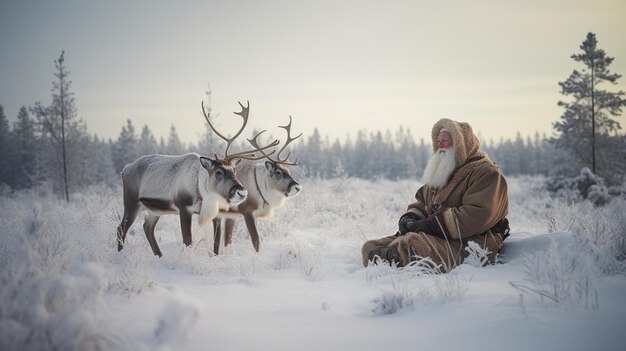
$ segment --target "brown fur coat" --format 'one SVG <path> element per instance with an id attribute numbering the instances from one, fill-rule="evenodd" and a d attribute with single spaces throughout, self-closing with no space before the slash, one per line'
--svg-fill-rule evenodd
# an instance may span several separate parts
<path id="1" fill-rule="evenodd" d="M 440 129 L 445 128 L 451 132 L 457 157 L 457 168 L 451 176 L 447 184 L 441 188 L 432 188 L 425 185 L 418 190 L 415 196 L 416 202 L 409 205 L 407 211 L 415 213 L 421 219 L 426 219 L 433 229 L 452 239 L 467 239 L 486 232 L 504 218 L 508 212 L 508 193 L 506 181 L 500 170 L 489 158 L 487 154 L 479 150 L 479 142 L 473 133 L 471 127 L 466 123 L 460 123 L 447 119 L 441 119 L 435 126 L 432 133 L 434 145 Z"/>
<path id="2" fill-rule="evenodd" d="M 411 233 L 392 239 L 391 245 L 396 245 L 401 257 L 400 265 L 407 265 L 413 255 L 429 258 L 444 271 L 448 271 L 462 262 L 467 253 L 463 250 L 468 241 L 473 241 L 490 252 L 489 258 L 493 260 L 501 247 L 503 236 L 493 230 L 494 226 L 504 219 L 508 212 L 508 193 L 506 181 L 501 171 L 489 158 L 487 154 L 479 150 L 480 145 L 469 124 L 442 118 L 432 129 L 433 149 L 437 151 L 437 138 L 441 129 L 445 128 L 451 133 L 456 154 L 456 168 L 445 186 L 438 188 L 422 186 L 415 195 L 416 201 L 408 206 L 407 211 L 414 213 L 421 219 L 426 220 L 435 233 Z"/>

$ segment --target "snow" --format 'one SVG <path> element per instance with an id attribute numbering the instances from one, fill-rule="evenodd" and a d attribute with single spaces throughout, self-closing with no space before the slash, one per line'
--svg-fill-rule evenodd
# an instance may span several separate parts
<path id="1" fill-rule="evenodd" d="M 394 233 L 398 219 L 420 184 L 416 181 L 366 181 L 347 178 L 330 180 L 303 179 L 304 191 L 268 220 L 258 221 L 262 249 L 256 254 L 241 222 L 236 227 L 232 245 L 221 249 L 220 256 L 211 256 L 213 242 L 209 227 L 193 226 L 194 245 L 184 248 L 177 216 L 163 216 L 155 229 L 164 257 L 153 256 L 138 219 L 131 229 L 124 250 L 116 252 L 115 231 L 122 208 L 121 189 L 94 188 L 73 196 L 70 205 L 31 190 L 1 199 L 0 230 L 0 350 L 24 349 L 214 350 L 409 350 L 424 349 L 515 350 L 622 350 L 626 341 L 624 326 L 626 319 L 626 276 L 623 262 L 614 260 L 616 245 L 596 236 L 619 233 L 624 238 L 624 200 L 614 202 L 602 210 L 585 203 L 565 204 L 553 201 L 546 195 L 542 178 L 523 177 L 509 179 L 511 236 L 507 239 L 498 264 L 480 268 L 470 264 L 461 265 L 448 274 L 432 274 L 418 267 L 398 269 L 386 265 L 361 267 L 360 248 L 364 240 Z M 606 225 L 598 226 L 592 219 L 601 218 Z"/>

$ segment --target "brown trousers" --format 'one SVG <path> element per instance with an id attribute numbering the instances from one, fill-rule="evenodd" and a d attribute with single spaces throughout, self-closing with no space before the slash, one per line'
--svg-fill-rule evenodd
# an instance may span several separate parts
<path id="1" fill-rule="evenodd" d="M 377 247 L 384 246 L 395 246 L 400 256 L 398 266 L 405 266 L 419 257 L 424 258 L 429 258 L 436 267 L 443 272 L 448 272 L 462 263 L 464 259 L 469 255 L 465 249 L 467 242 L 472 241 L 476 242 L 480 247 L 489 251 L 488 257 L 490 262 L 494 262 L 497 254 L 499 252 L 503 242 L 502 235 L 488 231 L 488 232 L 469 238 L 464 241 L 458 240 L 446 240 L 423 232 L 415 233 L 410 233 L 400 236 L 393 235 L 379 239 L 366 241 L 361 250 L 364 267 L 368 264 L 370 251 Z"/>

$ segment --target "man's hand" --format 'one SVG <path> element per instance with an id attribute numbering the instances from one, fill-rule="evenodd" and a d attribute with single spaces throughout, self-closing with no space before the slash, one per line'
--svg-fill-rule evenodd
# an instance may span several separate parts
<path id="1" fill-rule="evenodd" d="M 426 220 L 419 220 L 416 214 L 408 212 L 404 214 L 399 221 L 399 234 L 403 235 L 409 232 L 420 232 L 433 233 L 429 226 Z"/>
<path id="2" fill-rule="evenodd" d="M 400 218 L 398 226 L 400 235 L 403 235 L 410 231 L 409 229 L 418 219 L 417 215 L 413 213 L 407 212 L 409 213 L 406 213 Z"/>
<path id="3" fill-rule="evenodd" d="M 432 232 L 426 220 L 418 220 L 413 222 L 408 225 L 408 231 L 406 232 L 423 232 L 431 234 L 430 233 Z"/>

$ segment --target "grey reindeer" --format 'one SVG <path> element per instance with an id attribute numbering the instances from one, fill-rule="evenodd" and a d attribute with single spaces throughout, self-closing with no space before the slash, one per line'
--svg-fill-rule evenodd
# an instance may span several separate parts
<path id="1" fill-rule="evenodd" d="M 159 155 L 146 155 L 125 166 L 122 171 L 124 210 L 122 220 L 117 229 L 118 252 L 122 250 L 127 232 L 141 210 L 147 210 L 148 214 L 143 225 L 144 231 L 154 254 L 161 257 L 162 253 L 155 239 L 154 230 L 160 216 L 168 214 L 179 214 L 183 241 L 186 246 L 190 246 L 192 242 L 191 224 L 193 214 L 198 214 L 198 224 L 202 226 L 215 218 L 221 209 L 227 209 L 244 201 L 248 195 L 248 191 L 236 177 L 236 164 L 243 160 L 258 160 L 265 156 L 255 157 L 253 152 L 262 152 L 279 144 L 278 139 L 260 148 L 255 140 L 263 131 L 258 133 L 250 142 L 254 144 L 254 149 L 229 155 L 229 148 L 246 127 L 249 113 L 249 101 L 245 107 L 239 101 L 242 111 L 233 113 L 243 118 L 243 124 L 237 133 L 231 138 L 226 138 L 214 128 L 202 101 L 202 112 L 212 131 L 227 142 L 223 159 L 214 154 L 214 159 L 193 153 L 189 153 L 177 156 Z"/>
<path id="2" fill-rule="evenodd" d="M 236 219 L 243 217 L 245 224 L 250 236 L 254 249 L 258 252 L 260 248 L 260 240 L 255 219 L 272 217 L 274 210 L 283 207 L 287 199 L 292 198 L 300 193 L 302 186 L 292 176 L 288 166 L 298 166 L 298 161 L 288 162 L 290 154 L 281 159 L 281 154 L 290 143 L 299 138 L 301 134 L 292 139 L 290 130 L 292 119 L 289 115 L 289 123 L 285 126 L 279 126 L 287 131 L 287 139 L 285 143 L 277 154 L 275 159 L 261 150 L 260 151 L 267 160 L 262 163 L 247 161 L 241 162 L 236 167 L 241 182 L 248 191 L 248 196 L 245 201 L 238 204 L 233 204 L 227 209 L 221 209 L 217 217 L 213 220 L 214 228 L 214 253 L 218 255 L 221 239 L 221 220 L 224 219 L 224 246 L 231 244 L 234 226 Z M 253 146 L 260 149 L 256 140 L 250 140 Z"/>

